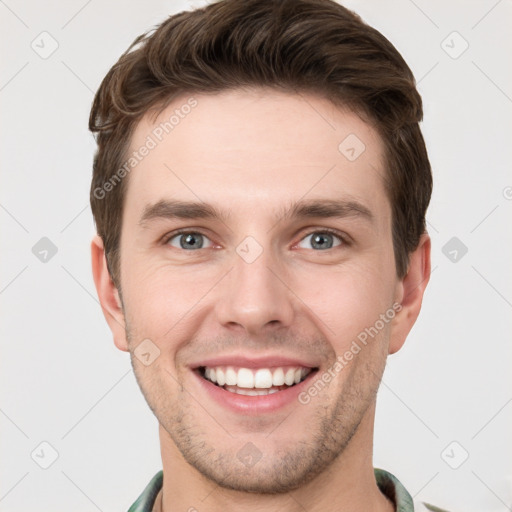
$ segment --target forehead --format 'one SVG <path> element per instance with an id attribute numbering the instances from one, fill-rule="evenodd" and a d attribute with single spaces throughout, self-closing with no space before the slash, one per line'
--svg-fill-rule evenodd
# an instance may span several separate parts
<path id="1" fill-rule="evenodd" d="M 384 165 L 384 146 L 378 133 L 355 113 L 335 106 L 326 99 L 315 95 L 283 93 L 264 89 L 225 91 L 215 94 L 199 94 L 183 95 L 173 101 L 156 117 L 148 114 L 138 124 L 132 137 L 128 156 L 136 159 L 130 172 L 125 203 L 126 211 L 142 211 L 149 204 L 168 198 L 190 201 L 202 201 L 221 207 L 235 208 L 242 214 L 282 207 L 278 203 L 317 198 L 335 199 L 344 195 L 370 203 L 372 211 L 387 210 L 383 183 Z"/>

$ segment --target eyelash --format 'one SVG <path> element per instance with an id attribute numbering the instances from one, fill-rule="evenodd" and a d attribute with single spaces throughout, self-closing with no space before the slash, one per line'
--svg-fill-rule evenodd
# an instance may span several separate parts
<path id="1" fill-rule="evenodd" d="M 341 240 L 341 246 L 351 246 L 351 243 L 347 236 L 343 235 L 336 230 L 329 228 L 322 228 L 320 229 L 315 229 L 308 232 L 299 240 L 299 243 L 305 238 L 313 234 L 318 233 L 322 234 L 327 233 L 335 236 Z M 209 238 L 207 234 L 206 234 L 200 230 L 180 229 L 169 234 L 163 237 L 162 242 L 163 245 L 167 245 L 169 241 L 176 237 L 180 235 L 187 234 L 199 234 L 207 238 Z M 328 250 L 332 250 L 338 248 L 340 246 L 336 246 Z M 315 251 L 318 252 L 324 252 L 322 251 Z M 197 252 L 195 251 L 189 251 L 192 252 Z"/>

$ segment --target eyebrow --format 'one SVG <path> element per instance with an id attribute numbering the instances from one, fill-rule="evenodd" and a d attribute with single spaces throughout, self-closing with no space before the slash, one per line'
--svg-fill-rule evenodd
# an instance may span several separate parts
<path id="1" fill-rule="evenodd" d="M 369 222 L 373 222 L 374 216 L 370 209 L 355 199 L 334 200 L 322 199 L 320 200 L 301 200 L 281 209 L 275 216 L 276 221 L 294 219 L 319 218 L 360 218 Z M 226 221 L 230 218 L 231 212 L 227 210 L 220 210 L 209 204 L 202 202 L 191 202 L 175 200 L 161 200 L 155 203 L 145 206 L 138 224 L 145 228 L 150 221 L 158 219 L 208 219 Z"/>

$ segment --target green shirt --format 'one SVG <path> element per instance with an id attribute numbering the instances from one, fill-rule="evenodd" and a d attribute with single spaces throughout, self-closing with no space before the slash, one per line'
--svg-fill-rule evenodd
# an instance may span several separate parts
<path id="1" fill-rule="evenodd" d="M 374 468 L 376 481 L 380 491 L 394 503 L 396 512 L 448 512 L 426 503 L 415 503 L 409 493 L 397 478 L 390 473 L 382 469 Z M 127 512 L 152 512 L 156 497 L 163 485 L 163 472 L 161 469 L 151 480 L 137 500 L 133 504 Z"/>

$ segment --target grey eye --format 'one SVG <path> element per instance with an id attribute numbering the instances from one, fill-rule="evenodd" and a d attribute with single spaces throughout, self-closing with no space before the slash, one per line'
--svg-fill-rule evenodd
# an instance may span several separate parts
<path id="1" fill-rule="evenodd" d="M 174 247 L 179 249 L 190 250 L 200 249 L 204 248 L 204 241 L 209 239 L 200 233 L 194 232 L 188 232 L 186 233 L 180 233 L 170 238 L 167 243 Z"/>
<path id="2" fill-rule="evenodd" d="M 311 247 L 315 249 L 323 250 L 330 249 L 336 246 L 341 245 L 341 240 L 339 236 L 333 234 L 328 232 L 316 231 L 306 236 L 301 242 L 302 243 L 309 239 Z M 335 239 L 338 239 L 338 243 L 334 243 Z M 309 247 L 302 247 L 303 248 L 311 248 Z"/>

